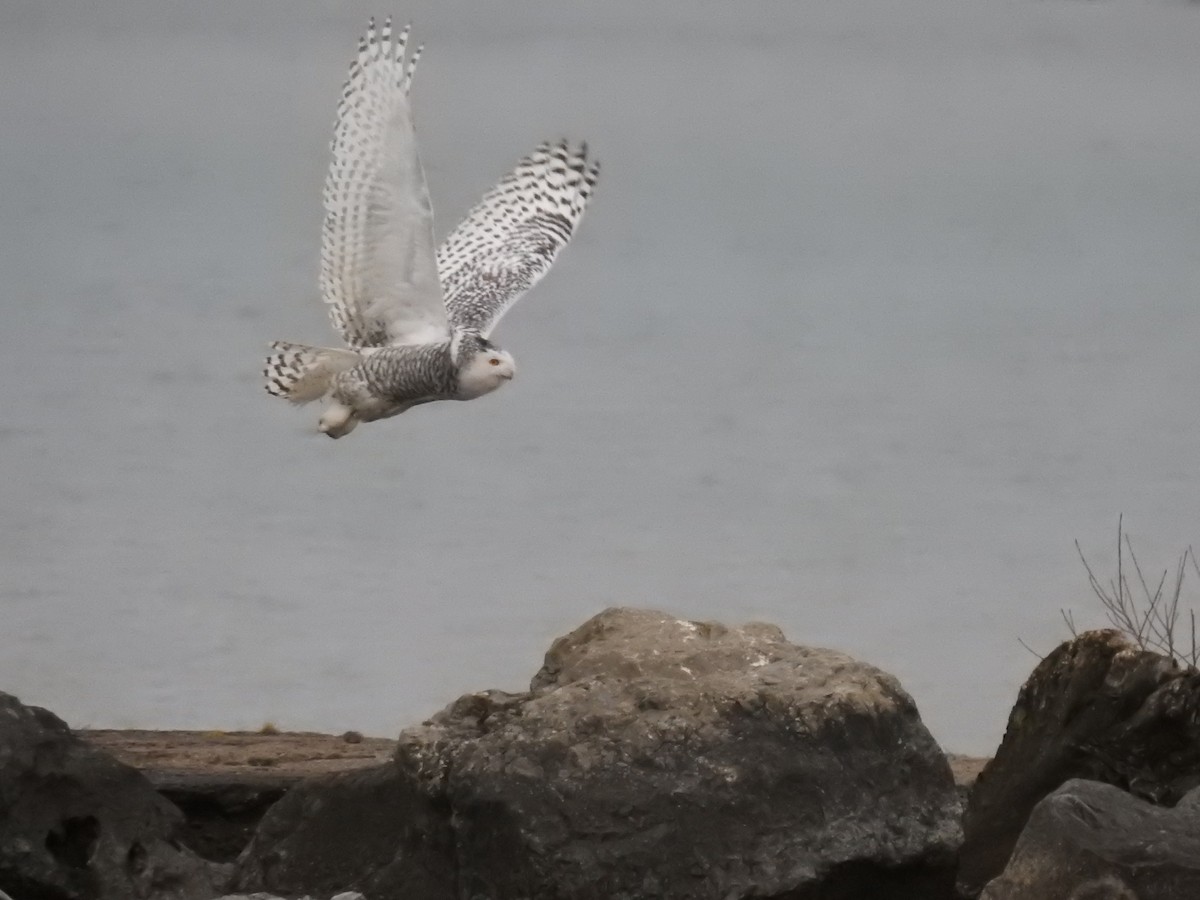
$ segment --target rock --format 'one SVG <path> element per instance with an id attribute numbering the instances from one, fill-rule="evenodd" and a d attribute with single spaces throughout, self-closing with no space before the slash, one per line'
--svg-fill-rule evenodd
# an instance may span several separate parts
<path id="1" fill-rule="evenodd" d="M 222 862 L 234 860 L 246 846 L 263 813 L 291 787 L 311 775 L 379 765 L 393 757 L 396 741 L 359 736 L 347 742 L 346 736 L 301 732 L 282 732 L 274 727 L 265 732 L 107 730 L 79 730 L 74 734 L 142 772 L 152 785 L 185 814 L 180 840 L 205 859 Z"/>
<path id="2" fill-rule="evenodd" d="M 967 801 L 979 774 L 988 761 L 987 757 L 976 757 L 959 754 L 946 754 L 949 762 L 955 782 L 960 805 L 965 809 Z"/>
<path id="3" fill-rule="evenodd" d="M 960 865 L 960 890 L 971 897 L 1002 870 L 1034 805 L 1070 778 L 1083 778 L 1111 784 L 1157 803 L 1174 803 L 1200 781 L 1200 672 L 1183 669 L 1159 654 L 1138 649 L 1115 630 L 1087 632 L 1055 649 L 1037 666 L 1021 690 L 1000 748 L 984 769 L 971 792 L 964 819 L 964 841 Z"/>
<path id="4" fill-rule="evenodd" d="M 1002 874 L 987 885 L 980 900 L 1122 900 L 1193 900 L 1200 895 L 1200 788 L 1191 792 L 1173 809 L 1155 806 L 1113 786 L 1092 781 L 1070 780 L 1036 805 Z"/>
<path id="5" fill-rule="evenodd" d="M 374 900 L 431 900 L 442 897 L 457 899 L 453 891 L 453 837 L 442 810 L 435 810 L 393 763 L 368 769 L 311 778 L 292 789 L 264 815 L 253 839 L 239 861 L 232 885 L 236 890 L 318 894 L 358 887 Z M 380 883 L 395 888 L 395 893 L 383 893 Z"/>
<path id="6" fill-rule="evenodd" d="M 0 692 L 0 889 L 16 898 L 46 900 L 205 900 L 220 892 L 227 869 L 206 862 L 180 846 L 176 840 L 182 814 L 157 793 L 141 774 L 75 737 L 64 722 L 46 710 L 21 704 L 15 697 Z"/>
<path id="7" fill-rule="evenodd" d="M 207 860 L 219 862 L 233 862 L 248 843 L 257 825 L 266 811 L 284 795 L 288 789 L 302 780 L 300 776 L 285 774 L 214 773 L 210 774 L 146 771 L 142 772 L 159 793 L 174 804 L 185 815 L 179 838 L 188 848 Z"/>
<path id="8" fill-rule="evenodd" d="M 272 894 L 258 892 L 250 894 L 227 895 L 216 900 L 287 900 Z M 342 892 L 330 898 L 330 900 L 366 900 L 363 894 L 356 892 Z M 305 896 L 297 899 L 300 900 L 315 900 L 315 898 L 309 896 Z"/>
<path id="9" fill-rule="evenodd" d="M 912 700 L 892 677 L 837 652 L 793 645 L 772 625 L 735 627 L 682 621 L 646 610 L 610 609 L 553 644 L 528 693 L 490 691 L 464 696 L 430 721 L 402 733 L 392 773 L 376 772 L 368 784 L 346 775 L 298 787 L 268 812 L 239 866 L 237 885 L 242 890 L 316 891 L 338 883 L 377 898 L 590 900 L 784 898 L 946 898 L 952 896 L 959 807 L 948 762 L 921 722 Z M 343 858 L 342 845 L 367 845 L 353 865 Z"/>

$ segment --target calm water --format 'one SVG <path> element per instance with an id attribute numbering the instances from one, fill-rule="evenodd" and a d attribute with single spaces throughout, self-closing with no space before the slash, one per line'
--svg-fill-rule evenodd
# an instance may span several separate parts
<path id="1" fill-rule="evenodd" d="M 593 208 L 553 274 L 496 332 L 521 367 L 515 383 L 478 403 L 428 406 L 333 442 L 314 434 L 317 409 L 292 410 L 260 390 L 258 362 L 269 339 L 330 340 L 315 286 L 321 188 L 334 103 L 358 34 L 368 3 L 122 3 L 6 3 L 0 14 L 1 375 L 7 387 L 0 437 L 0 688 L 53 709 L 77 726 L 313 728 L 391 734 L 470 689 L 524 685 L 551 639 L 609 604 L 646 605 L 697 618 L 775 621 L 796 641 L 841 647 L 900 676 L 936 735 L 953 750 L 990 751 L 1032 658 L 1016 639 L 1046 651 L 1062 634 L 1059 606 L 1098 623 L 1073 538 L 1105 569 L 1120 511 L 1146 565 L 1163 568 L 1200 535 L 1200 352 L 1199 7 L 1174 2 L 858 2 L 717 4 L 623 0 L 564 11 L 557 2 L 418 3 L 392 9 L 428 44 L 415 87 L 418 127 L 443 232 L 521 155 L 544 137 L 587 137 L 605 166 Z"/>

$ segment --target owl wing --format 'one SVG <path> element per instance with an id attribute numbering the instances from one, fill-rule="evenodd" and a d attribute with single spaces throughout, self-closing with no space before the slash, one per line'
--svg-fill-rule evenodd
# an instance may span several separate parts
<path id="1" fill-rule="evenodd" d="M 487 336 L 506 311 L 547 273 L 559 251 L 568 243 L 584 212 L 599 173 L 599 162 L 588 161 L 586 143 L 575 150 L 565 140 L 555 145 L 544 144 L 524 159 L 486 195 L 438 248 L 437 260 L 450 320 L 457 327 L 475 330 Z"/>
<path id="2" fill-rule="evenodd" d="M 406 63 L 407 27 L 394 37 L 389 18 L 378 31 L 371 19 L 339 101 L 332 144 L 332 159 L 324 187 L 325 217 L 322 238 L 321 290 L 335 328 L 353 348 L 430 342 L 446 338 L 449 327 L 437 271 L 429 195 L 417 148 L 408 95 L 420 47 Z"/>

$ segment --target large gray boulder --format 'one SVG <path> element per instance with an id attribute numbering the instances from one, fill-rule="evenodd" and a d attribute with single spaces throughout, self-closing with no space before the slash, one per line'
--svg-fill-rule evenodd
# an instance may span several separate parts
<path id="1" fill-rule="evenodd" d="M 840 653 L 790 644 L 774 626 L 754 624 L 738 628 L 680 620 L 655 612 L 611 608 L 553 644 L 529 692 L 467 694 L 428 722 L 401 733 L 393 778 L 378 772 L 375 793 L 355 781 L 326 779 L 297 788 L 268 812 L 239 866 L 239 890 L 317 890 L 335 884 L 362 891 L 373 900 L 518 900 L 650 900 L 853 897 L 938 899 L 952 896 L 959 808 L 949 765 L 895 678 Z M 386 822 L 391 844 L 376 842 L 370 863 L 354 873 L 336 859 L 326 860 L 331 876 L 321 881 L 317 860 L 326 841 L 354 842 L 361 818 Z"/>
<path id="2" fill-rule="evenodd" d="M 1055 649 L 1037 666 L 1019 693 L 1001 746 L 975 782 L 966 808 L 960 870 L 961 892 L 973 897 L 1003 869 L 1034 805 L 1069 779 L 1080 778 L 1108 783 L 1152 802 L 1171 805 L 1200 782 L 1200 673 L 1180 666 L 1158 654 L 1138 649 L 1115 630 L 1087 632 Z"/>
<path id="3" fill-rule="evenodd" d="M 1003 873 L 987 885 L 980 900 L 1196 900 L 1200 895 L 1200 788 L 1191 792 L 1173 809 L 1152 805 L 1112 786 L 1093 781 L 1071 780 L 1040 802 L 1031 814 Z"/>
<path id="4" fill-rule="evenodd" d="M 183 818 L 180 812 L 157 793 L 141 774 L 75 737 L 64 722 L 44 709 L 25 706 L 12 696 L 0 692 L 0 889 L 18 900 L 207 900 L 220 892 L 226 871 L 195 856 L 175 841 Z"/>

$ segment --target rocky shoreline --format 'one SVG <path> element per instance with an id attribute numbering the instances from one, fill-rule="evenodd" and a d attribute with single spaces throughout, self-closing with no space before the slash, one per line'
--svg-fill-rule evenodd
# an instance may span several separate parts
<path id="1" fill-rule="evenodd" d="M 774 626 L 687 622 L 645 610 L 612 609 L 555 642 L 526 693 L 470 693 L 394 740 L 357 734 L 72 730 L 53 715 L 0 693 L 0 896 L 18 900 L 210 900 L 225 896 L 391 900 L 691 900 L 962 900 L 1072 900 L 1114 898 L 1178 900 L 1200 896 L 1200 673 L 1135 647 L 1115 632 L 1089 632 L 1057 648 L 1033 671 L 1012 712 L 1004 741 L 993 759 L 946 755 L 931 739 L 912 700 L 887 673 L 833 651 L 790 644 Z"/>
<path id="2" fill-rule="evenodd" d="M 200 783 L 207 778 L 269 783 L 274 776 L 290 783 L 314 775 L 335 773 L 386 762 L 394 752 L 398 742 L 390 738 L 364 736 L 355 731 L 337 735 L 315 732 L 119 729 L 79 729 L 74 732 L 90 744 L 113 755 L 118 760 L 143 772 L 155 784 L 168 784 L 193 777 Z M 990 758 L 946 752 L 957 786 L 968 790 Z"/>
<path id="3" fill-rule="evenodd" d="M 265 811 L 289 789 L 305 778 L 342 772 L 386 763 L 395 750 L 395 739 L 369 738 L 352 731 L 339 736 L 305 732 L 260 732 L 117 730 L 77 730 L 76 734 L 86 742 L 141 772 L 155 789 L 184 813 L 183 842 L 203 857 L 218 862 L 232 862 L 244 848 Z"/>
<path id="4" fill-rule="evenodd" d="M 352 732 L 336 735 L 311 732 L 115 729 L 82 729 L 75 732 L 81 739 L 141 772 L 159 793 L 178 806 L 185 816 L 184 842 L 206 859 L 230 863 L 244 849 L 263 813 L 289 789 L 306 778 L 340 773 L 385 764 L 393 755 L 399 741 Z M 990 758 L 948 753 L 947 758 L 960 796 L 964 799 Z"/>

